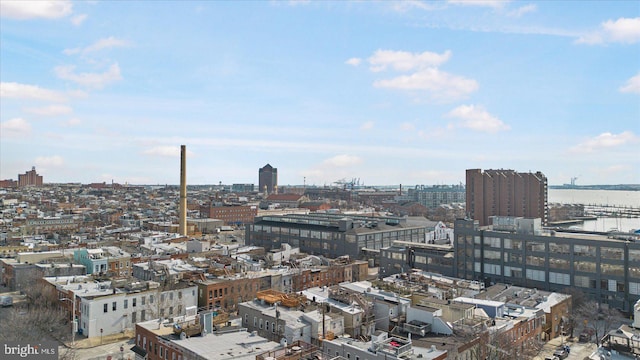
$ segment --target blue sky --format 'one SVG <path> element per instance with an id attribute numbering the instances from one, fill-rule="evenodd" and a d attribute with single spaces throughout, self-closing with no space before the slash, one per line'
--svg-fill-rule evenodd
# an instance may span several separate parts
<path id="1" fill-rule="evenodd" d="M 258 183 L 258 169 L 268 163 L 278 168 L 279 184 L 327 185 L 341 179 L 359 178 L 365 185 L 464 183 L 466 168 L 542 171 L 552 184 L 568 183 L 575 176 L 578 184 L 640 183 L 640 2 L 636 1 L 418 1 L 86 1 L 0 1 L 0 179 L 15 179 L 34 165 L 46 182 L 115 182 L 137 184 L 177 184 L 179 180 L 179 146 L 188 146 L 187 175 L 189 184 Z"/>

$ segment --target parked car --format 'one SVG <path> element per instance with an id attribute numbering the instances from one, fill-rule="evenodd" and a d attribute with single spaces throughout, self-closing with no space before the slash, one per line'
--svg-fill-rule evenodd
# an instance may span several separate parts
<path id="1" fill-rule="evenodd" d="M 553 355 L 557 357 L 562 360 L 563 359 L 567 358 L 569 354 L 565 349 L 558 349 L 554 351 Z"/>
<path id="2" fill-rule="evenodd" d="M 4 296 L 0 296 L 0 306 L 5 307 L 12 306 L 13 304 L 13 298 L 10 296 L 6 296 L 2 295 Z"/>
<path id="3" fill-rule="evenodd" d="M 549 356 L 545 357 L 545 359 L 543 360 L 560 360 L 557 356 L 551 355 L 553 356 Z"/>

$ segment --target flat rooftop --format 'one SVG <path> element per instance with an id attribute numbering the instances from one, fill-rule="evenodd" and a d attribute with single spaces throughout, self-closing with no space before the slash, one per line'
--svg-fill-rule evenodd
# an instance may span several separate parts
<path id="1" fill-rule="evenodd" d="M 281 346 L 280 344 L 266 339 L 260 336 L 250 333 L 245 330 L 218 334 L 208 334 L 204 336 L 196 336 L 181 340 L 171 340 L 171 342 L 199 356 L 198 359 L 224 360 L 233 359 L 250 360 L 254 360 L 258 354 L 276 349 Z"/>

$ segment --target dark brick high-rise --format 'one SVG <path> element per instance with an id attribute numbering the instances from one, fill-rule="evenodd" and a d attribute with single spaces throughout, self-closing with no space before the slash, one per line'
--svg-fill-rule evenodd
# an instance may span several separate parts
<path id="1" fill-rule="evenodd" d="M 259 192 L 264 192 L 265 190 L 270 194 L 274 193 L 277 186 L 277 168 L 273 168 L 269 163 L 263 167 L 259 169 Z"/>

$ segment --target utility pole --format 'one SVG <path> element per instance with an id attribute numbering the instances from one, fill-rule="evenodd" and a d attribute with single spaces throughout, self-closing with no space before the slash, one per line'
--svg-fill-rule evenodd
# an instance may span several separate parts
<path id="1" fill-rule="evenodd" d="M 325 341 L 326 336 L 325 327 L 325 302 L 323 302 L 321 303 L 322 311 L 322 341 Z"/>

